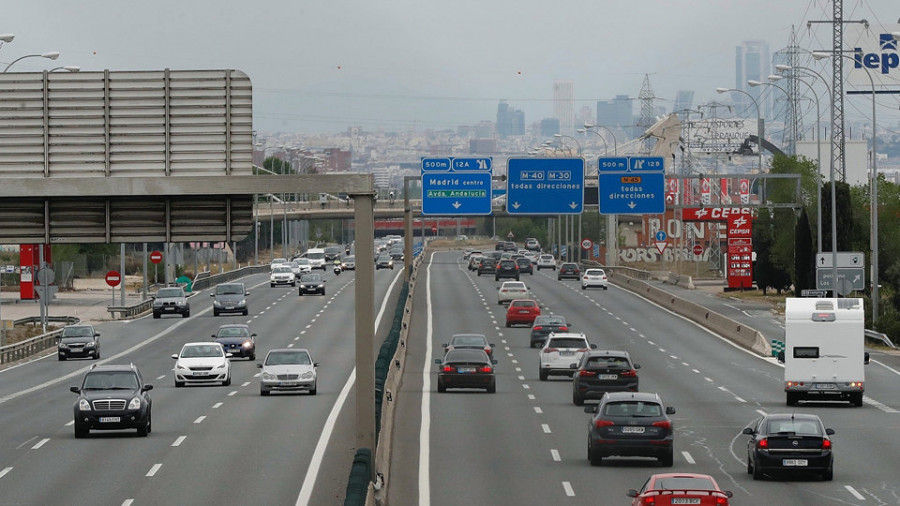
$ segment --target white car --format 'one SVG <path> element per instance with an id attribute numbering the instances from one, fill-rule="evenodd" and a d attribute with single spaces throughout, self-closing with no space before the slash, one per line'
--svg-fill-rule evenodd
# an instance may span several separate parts
<path id="1" fill-rule="evenodd" d="M 549 375 L 561 375 L 572 376 L 574 368 L 571 366 L 580 362 L 583 354 L 591 349 L 595 349 L 597 345 L 589 343 L 584 333 L 550 333 L 540 353 L 540 362 L 539 377 L 540 381 L 546 381 Z"/>
<path id="2" fill-rule="evenodd" d="M 220 383 L 224 386 L 231 385 L 231 372 L 230 361 L 231 353 L 226 353 L 221 344 L 214 342 L 191 342 L 184 345 L 179 354 L 173 354 L 172 358 L 176 360 L 175 367 L 173 368 L 175 387 L 182 387 L 187 384 L 199 384 Z"/>
<path id="3" fill-rule="evenodd" d="M 532 264 L 536 264 L 540 256 L 541 255 L 537 252 L 533 251 L 525 251 L 524 256 L 530 260 Z"/>
<path id="4" fill-rule="evenodd" d="M 312 395 L 317 394 L 317 371 L 318 363 L 313 361 L 307 349 L 297 348 L 287 348 L 283 349 L 273 349 L 268 352 L 263 363 L 256 366 L 262 370 L 260 376 L 260 395 L 265 396 L 274 391 L 304 391 Z"/>
<path id="5" fill-rule="evenodd" d="M 528 289 L 524 282 L 518 281 L 504 281 L 498 291 L 498 304 L 502 305 L 516 299 L 524 299 L 529 298 Z"/>
<path id="6" fill-rule="evenodd" d="M 270 268 L 273 269 L 277 266 L 282 265 L 288 263 L 288 260 L 285 258 L 277 258 L 273 259 L 270 265 Z"/>
<path id="7" fill-rule="evenodd" d="M 556 267 L 556 262 L 553 256 L 548 254 L 543 254 L 538 257 L 537 263 L 537 269 L 540 270 L 546 268 L 551 269 L 555 271 L 557 266 Z"/>
<path id="8" fill-rule="evenodd" d="M 604 270 L 595 268 L 590 268 L 585 271 L 582 277 L 581 284 L 582 291 L 590 287 L 600 287 L 607 291 L 608 287 L 608 280 Z"/>
<path id="9" fill-rule="evenodd" d="M 283 264 L 274 267 L 270 275 L 270 287 L 274 287 L 278 285 L 289 285 L 295 288 L 296 284 L 296 278 L 289 264 Z"/>
<path id="10" fill-rule="evenodd" d="M 303 254 L 303 257 L 309 260 L 312 269 L 317 269 L 326 270 L 325 250 L 321 248 L 312 248 Z"/>
<path id="11" fill-rule="evenodd" d="M 299 276 L 306 273 L 310 273 L 312 271 L 312 267 L 309 260 L 305 258 L 296 258 L 292 263 L 292 270 L 295 274 L 295 278 L 296 276 L 299 280 Z M 296 264 L 296 267 L 293 266 Z"/>
<path id="12" fill-rule="evenodd" d="M 341 263 L 341 269 L 345 271 L 348 270 L 355 270 L 355 256 L 345 256 Z"/>

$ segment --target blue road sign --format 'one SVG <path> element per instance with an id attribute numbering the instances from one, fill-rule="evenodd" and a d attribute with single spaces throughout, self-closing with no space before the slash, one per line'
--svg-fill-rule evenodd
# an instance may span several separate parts
<path id="1" fill-rule="evenodd" d="M 423 192 L 422 207 L 422 214 L 434 216 L 491 215 L 491 205 L 491 197 L 492 164 L 490 158 L 423 158 L 421 171 Z"/>
<path id="2" fill-rule="evenodd" d="M 599 192 L 598 196 L 599 210 L 601 214 L 659 214 L 665 211 L 665 189 L 664 166 L 662 157 L 623 157 L 605 158 L 601 157 L 598 162 L 599 166 L 598 180 Z M 622 160 L 626 161 L 622 170 Z"/>
<path id="3" fill-rule="evenodd" d="M 537 215 L 580 214 L 583 210 L 584 174 L 584 160 L 580 158 L 510 158 L 508 162 L 507 181 L 507 210 L 508 214 Z"/>
<path id="4" fill-rule="evenodd" d="M 656 232 L 655 237 L 656 241 L 661 242 L 665 242 L 667 238 L 667 234 L 663 231 L 661 230 Z"/>

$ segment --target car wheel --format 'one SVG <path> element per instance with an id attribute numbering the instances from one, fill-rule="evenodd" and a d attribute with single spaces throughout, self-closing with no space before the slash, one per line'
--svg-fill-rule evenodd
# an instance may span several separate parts
<path id="1" fill-rule="evenodd" d="M 182 315 L 183 318 L 188 318 L 190 316 L 190 312 L 189 311 L 185 311 Z"/>
<path id="2" fill-rule="evenodd" d="M 437 385 L 437 389 L 438 393 L 445 393 L 446 391 L 446 387 L 442 382 L 438 381 Z"/>
<path id="3" fill-rule="evenodd" d="M 501 306 L 503 305 L 503 301 L 498 300 L 498 305 L 502 305 Z"/>
<path id="4" fill-rule="evenodd" d="M 94 353 L 93 358 L 95 360 L 99 360 L 100 358 L 100 354 L 99 350 Z"/>
<path id="5" fill-rule="evenodd" d="M 516 275 L 515 280 L 517 281 L 521 280 L 520 279 L 519 275 Z"/>
<path id="6" fill-rule="evenodd" d="M 231 384 L 231 378 L 230 373 L 222 383 L 222 386 L 230 386 Z"/>
<path id="7" fill-rule="evenodd" d="M 557 279 L 558 281 L 562 280 L 562 277 L 558 276 Z"/>
<path id="8" fill-rule="evenodd" d="M 249 311 L 250 310 L 246 309 L 243 312 L 244 317 L 249 315 Z"/>
<path id="9" fill-rule="evenodd" d="M 786 405 L 789 406 L 796 406 L 798 403 L 798 395 L 795 393 L 788 392 L 787 394 L 786 392 Z"/>
<path id="10" fill-rule="evenodd" d="M 317 393 L 317 383 L 311 390 L 310 388 L 309 394 L 312 395 L 316 395 Z"/>
<path id="11" fill-rule="evenodd" d="M 254 361 L 256 360 L 256 356 L 254 351 L 253 353 L 251 353 L 249 357 L 249 361 Z"/>
<path id="12" fill-rule="evenodd" d="M 185 383 L 176 380 L 175 383 L 175 387 L 178 388 L 184 387 Z"/>
<path id="13" fill-rule="evenodd" d="M 271 393 L 269 391 L 261 388 L 260 391 L 260 395 L 263 396 L 267 396 Z"/>
<path id="14" fill-rule="evenodd" d="M 274 287 L 277 285 L 274 283 L 270 283 L 270 287 Z"/>
<path id="15" fill-rule="evenodd" d="M 588 458 L 590 462 L 591 466 L 601 466 L 602 462 L 603 456 L 599 450 L 593 449 L 589 444 L 588 449 Z"/>
<path id="16" fill-rule="evenodd" d="M 292 287 L 296 287 L 296 282 L 292 282 L 291 285 Z"/>
<path id="17" fill-rule="evenodd" d="M 509 328 L 512 326 L 510 322 L 508 321 L 507 320 L 505 325 L 508 329 Z"/>
<path id="18" fill-rule="evenodd" d="M 583 406 L 584 404 L 584 397 L 580 396 L 578 393 L 573 390 L 573 403 L 577 406 Z"/>
<path id="19" fill-rule="evenodd" d="M 487 393 L 492 393 L 490 394 L 496 393 L 496 384 L 497 383 L 493 382 L 487 387 Z"/>
<path id="20" fill-rule="evenodd" d="M 58 360 L 61 361 L 66 361 L 66 357 L 61 355 L 59 357 L 58 355 Z"/>
<path id="21" fill-rule="evenodd" d="M 140 437 L 147 437 L 149 433 L 149 417 L 148 415 L 148 420 L 145 420 L 137 429 L 137 435 Z"/>
<path id="22" fill-rule="evenodd" d="M 301 291 L 299 291 L 298 294 L 298 296 L 303 296 L 303 292 Z"/>
<path id="23" fill-rule="evenodd" d="M 478 278 L 479 277 L 481 276 L 481 272 L 479 270 L 477 273 Z"/>
<path id="24" fill-rule="evenodd" d="M 603 288 L 604 290 L 608 290 L 608 286 L 603 286 Z"/>
<path id="25" fill-rule="evenodd" d="M 762 471 L 759 466 L 757 461 L 756 465 L 753 466 L 753 470 L 752 475 L 754 480 L 760 480 L 764 479 L 764 477 Z"/>
<path id="26" fill-rule="evenodd" d="M 153 314 L 153 318 L 156 319 L 160 318 L 160 313 L 154 312 Z"/>
<path id="27" fill-rule="evenodd" d="M 214 312 L 213 313 L 215 317 L 219 316 L 219 311 L 218 311 L 214 309 Z"/>
<path id="28" fill-rule="evenodd" d="M 753 467 L 749 456 L 748 454 L 747 463 L 747 474 L 753 474 Z"/>
<path id="29" fill-rule="evenodd" d="M 546 381 L 548 378 L 548 371 L 542 369 L 540 370 L 539 371 L 539 377 L 540 381 Z"/>
<path id="30" fill-rule="evenodd" d="M 581 288 L 582 290 L 586 290 L 586 286 L 584 285 L 582 285 Z"/>
<path id="31" fill-rule="evenodd" d="M 675 450 L 671 449 L 665 454 L 658 459 L 662 467 L 672 467 L 674 463 L 674 451 Z"/>
<path id="32" fill-rule="evenodd" d="M 84 438 L 88 436 L 90 431 L 88 428 L 80 427 L 76 425 L 75 424 L 74 433 L 75 438 Z"/>
<path id="33" fill-rule="evenodd" d="M 495 276 L 495 281 L 499 281 L 500 277 L 496 275 Z"/>
<path id="34" fill-rule="evenodd" d="M 824 481 L 832 481 L 833 479 L 833 465 L 832 465 L 822 473 L 822 477 Z"/>

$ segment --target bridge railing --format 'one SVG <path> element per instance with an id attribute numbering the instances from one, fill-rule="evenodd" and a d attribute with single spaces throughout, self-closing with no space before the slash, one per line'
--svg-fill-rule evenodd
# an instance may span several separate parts
<path id="1" fill-rule="evenodd" d="M 63 331 L 61 329 L 39 335 L 20 342 L 0 347 L 0 364 L 5 364 L 14 362 L 28 357 L 57 345 L 57 340 Z M 46 316 L 48 322 L 62 323 L 65 325 L 71 325 L 79 323 L 80 319 L 76 317 L 60 317 Z M 35 324 L 39 324 L 41 321 L 40 317 L 35 316 L 14 320 L 14 325 Z"/>

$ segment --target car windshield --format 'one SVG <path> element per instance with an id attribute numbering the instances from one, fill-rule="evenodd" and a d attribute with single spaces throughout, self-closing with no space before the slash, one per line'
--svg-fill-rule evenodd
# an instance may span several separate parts
<path id="1" fill-rule="evenodd" d="M 284 352 L 272 352 L 267 355 L 265 365 L 311 365 L 312 363 L 309 354 L 304 351 L 286 351 Z"/>
<path id="2" fill-rule="evenodd" d="M 717 488 L 710 479 L 706 478 L 677 476 L 677 477 L 657 478 L 653 486 L 653 490 L 717 490 Z"/>
<path id="3" fill-rule="evenodd" d="M 560 316 L 538 316 L 534 323 L 536 325 L 566 325 L 564 317 Z"/>
<path id="4" fill-rule="evenodd" d="M 308 275 L 303 275 L 301 278 L 301 282 L 318 282 L 322 279 L 320 274 L 306 274 Z"/>
<path id="5" fill-rule="evenodd" d="M 157 292 L 157 298 L 171 298 L 184 297 L 184 292 L 180 289 L 162 289 Z"/>
<path id="6" fill-rule="evenodd" d="M 325 249 L 325 253 L 327 254 L 331 254 L 340 253 L 341 249 L 338 247 L 326 247 Z"/>
<path id="7" fill-rule="evenodd" d="M 88 390 L 127 389 L 133 390 L 138 388 L 138 383 L 137 378 L 133 372 L 121 371 L 123 372 L 92 372 L 87 374 L 84 380 L 83 389 Z"/>
<path id="8" fill-rule="evenodd" d="M 584 339 L 576 338 L 554 338 L 549 340 L 547 346 L 551 348 L 577 348 L 575 349 L 587 348 L 588 346 Z"/>
<path id="9" fill-rule="evenodd" d="M 457 363 L 461 362 L 476 363 L 488 363 L 489 359 L 486 353 L 482 350 L 459 349 L 449 351 L 446 355 L 444 361 L 448 363 Z"/>
<path id="10" fill-rule="evenodd" d="M 320 260 L 324 260 L 324 252 L 314 252 L 312 253 L 308 253 L 307 256 L 308 259 Z"/>
<path id="11" fill-rule="evenodd" d="M 245 327 L 228 327 L 224 328 L 220 328 L 217 333 L 217 337 L 249 337 L 250 335 L 249 329 Z"/>
<path id="12" fill-rule="evenodd" d="M 81 326 L 83 327 L 67 327 L 65 328 L 61 337 L 92 337 L 94 333 L 93 329 L 90 327 Z"/>
<path id="13" fill-rule="evenodd" d="M 591 368 L 620 368 L 625 369 L 630 367 L 628 360 L 624 357 L 612 356 L 599 356 L 597 357 L 591 357 L 588 359 L 587 366 Z"/>
<path id="14" fill-rule="evenodd" d="M 349 262 L 355 262 L 355 256 L 347 256 L 349 257 L 345 257 L 345 262 L 351 263 Z"/>
<path id="15" fill-rule="evenodd" d="M 484 336 L 454 336 L 451 340 L 450 344 L 453 346 L 483 346 L 486 344 L 486 340 Z"/>
<path id="16" fill-rule="evenodd" d="M 181 356 L 183 358 L 217 357 L 221 357 L 224 356 L 221 345 L 217 344 L 212 345 L 205 345 L 185 346 L 182 351 Z"/>
<path id="17" fill-rule="evenodd" d="M 274 270 L 275 273 L 291 273 L 292 271 L 290 267 L 276 267 Z"/>
<path id="18" fill-rule="evenodd" d="M 792 434 L 797 435 L 822 436 L 820 429 L 819 424 L 812 420 L 806 419 L 795 419 L 788 418 L 782 419 L 769 420 L 767 430 L 769 434 Z"/>
<path id="19" fill-rule="evenodd" d="M 243 286 L 239 285 L 218 285 L 216 288 L 216 294 L 220 295 L 227 294 L 243 294 L 244 292 Z"/>
<path id="20" fill-rule="evenodd" d="M 611 402 L 605 405 L 603 413 L 610 416 L 627 416 L 650 417 L 658 417 L 662 415 L 662 409 L 660 405 L 652 402 L 634 401 L 626 401 L 624 402 Z"/>

